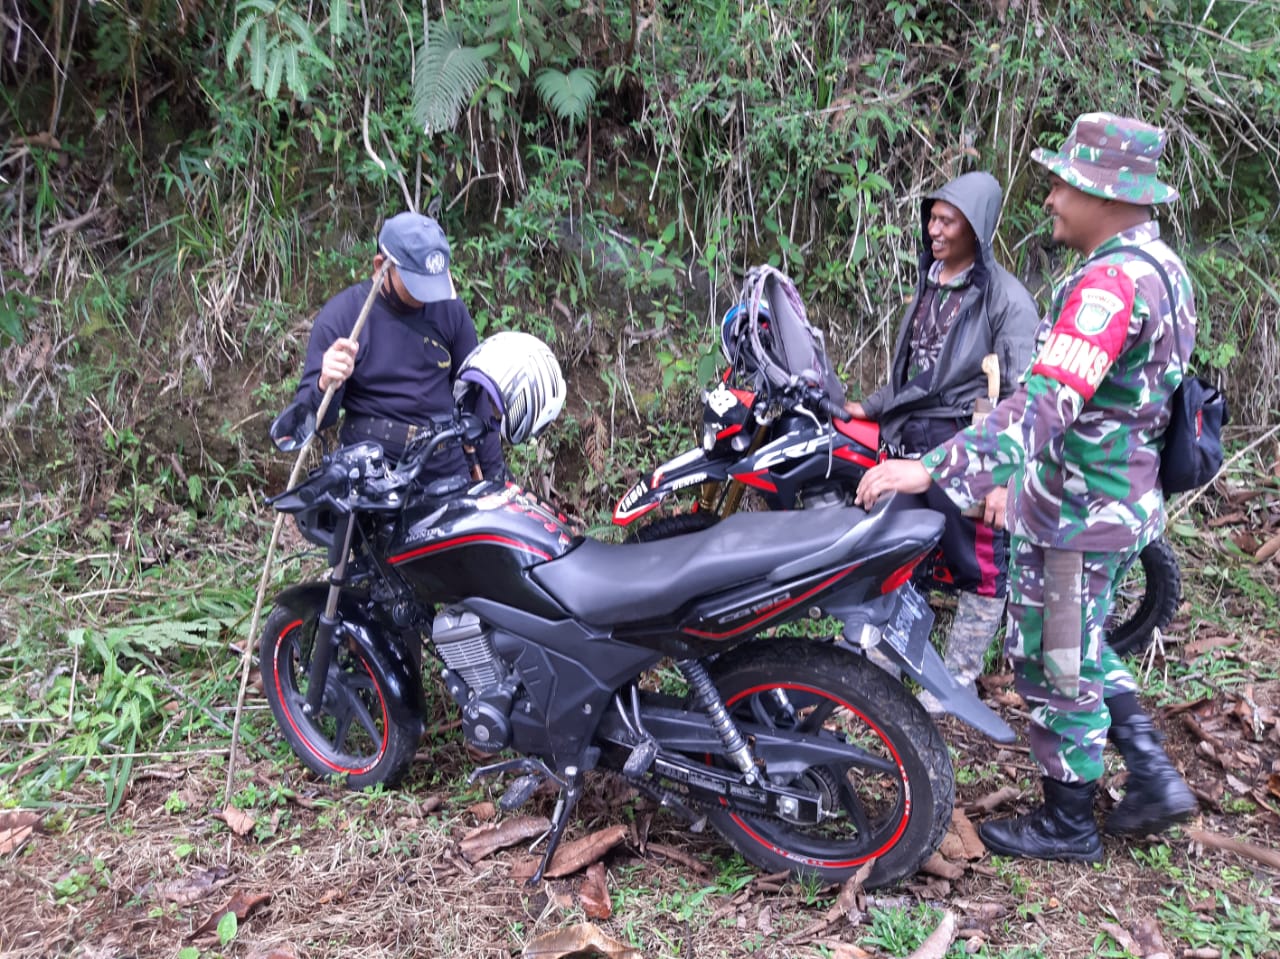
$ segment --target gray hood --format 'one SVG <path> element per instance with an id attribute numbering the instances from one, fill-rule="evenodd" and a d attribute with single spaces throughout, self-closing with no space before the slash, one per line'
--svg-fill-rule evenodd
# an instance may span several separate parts
<path id="1" fill-rule="evenodd" d="M 931 207 L 937 199 L 951 204 L 961 211 L 973 229 L 978 241 L 978 259 L 983 273 L 990 274 L 994 261 L 992 243 L 999 217 L 1002 200 L 1002 190 L 998 181 L 990 173 L 980 171 L 963 174 L 927 196 L 921 203 L 921 261 L 923 274 L 934 261 L 928 236 L 927 228 Z"/>

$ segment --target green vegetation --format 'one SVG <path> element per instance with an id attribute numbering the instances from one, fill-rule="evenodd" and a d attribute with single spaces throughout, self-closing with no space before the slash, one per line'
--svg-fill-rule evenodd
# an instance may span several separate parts
<path id="1" fill-rule="evenodd" d="M 311 315 L 326 296 L 369 271 L 379 219 L 404 205 L 434 211 L 452 236 L 456 278 L 482 333 L 517 327 L 551 340 L 568 373 L 572 402 L 553 431 L 511 457 L 514 472 L 599 536 L 618 536 L 607 516 L 640 471 L 692 445 L 698 391 L 716 371 L 716 325 L 746 265 L 770 261 L 793 274 L 854 394 L 878 382 L 915 258 L 916 198 L 959 171 L 991 169 L 1007 190 L 997 252 L 1041 297 L 1065 264 L 1045 241 L 1033 144 L 1056 145 L 1077 113 L 1097 108 L 1141 115 L 1170 129 L 1165 173 L 1184 195 L 1164 222 L 1195 274 L 1201 320 L 1196 361 L 1224 378 L 1241 444 L 1261 437 L 1280 411 L 1280 242 L 1274 199 L 1280 189 L 1280 53 L 1275 2 L 1157 0 L 1132 8 L 1083 0 L 938 6 L 899 0 L 874 8 L 812 2 L 634 4 L 615 0 L 470 0 L 422 6 L 267 0 L 92 3 L 35 0 L 6 6 L 0 81 L 0 606 L 0 807 L 42 810 L 44 832 L 69 850 L 42 895 L 69 909 L 136 883 L 115 855 L 74 842 L 86 817 L 102 817 L 118 837 L 168 823 L 164 866 L 190 872 L 214 862 L 233 833 L 220 822 L 184 831 L 217 801 L 165 779 L 149 809 L 135 809 L 140 769 L 167 765 L 222 780 L 248 619 L 272 516 L 261 501 L 287 474 L 265 441 L 265 425 L 291 395 Z M 270 775 L 237 774 L 232 802 L 257 819 L 244 842 L 301 856 L 311 829 L 342 838 L 355 825 L 370 849 L 410 856 L 429 830 L 366 821 L 376 809 L 416 817 L 413 793 L 307 797 L 296 765 L 252 694 L 240 743 Z M 616 924 L 648 955 L 686 955 L 692 936 L 756 878 L 736 857 L 717 861 L 709 878 L 646 888 L 645 868 L 624 867 L 611 889 L 614 909 L 659 917 Z M 1189 632 L 1246 621 L 1262 636 L 1280 629 L 1278 592 L 1233 543 L 1200 539 L 1194 514 L 1175 530 L 1188 554 Z M 1160 919 L 1184 943 L 1247 956 L 1275 950 L 1274 912 L 1219 895 L 1212 918 L 1171 894 Z M 1275 678 L 1275 667 L 1225 647 L 1147 672 L 1157 704 L 1221 695 Z M 904 955 L 938 923 L 934 907 L 870 910 L 868 946 Z M 415 786 L 446 787 L 456 807 L 492 798 L 447 764 L 418 764 Z M 1042 899 L 1019 867 L 995 859 L 995 881 L 1018 901 L 1017 922 L 1044 919 Z M 1135 848 L 1136 863 L 1165 881 L 1205 883 L 1177 849 Z M 440 690 L 429 689 L 428 750 L 459 750 Z M 789 885 L 779 896 L 790 922 L 827 906 L 835 891 Z M 253 930 L 229 912 L 211 941 L 183 955 L 231 954 Z M 321 559 L 293 544 L 272 570 L 272 588 L 316 571 Z M 960 787 L 984 791 L 1007 778 L 1001 764 L 956 761 Z M 1231 468 L 1231 481 L 1263 486 L 1265 447 Z M 978 947 L 977 956 L 1042 956 L 1048 946 Z M 1223 816 L 1249 817 L 1256 799 L 1227 794 Z M 771 936 L 751 930 L 741 949 L 770 955 Z M 541 921 L 536 909 L 510 927 L 522 939 Z M 684 682 L 667 668 L 654 681 L 677 693 Z"/>

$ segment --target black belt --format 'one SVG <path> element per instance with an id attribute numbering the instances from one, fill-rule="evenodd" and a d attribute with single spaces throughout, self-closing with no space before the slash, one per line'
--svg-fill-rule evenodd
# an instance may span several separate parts
<path id="1" fill-rule="evenodd" d="M 411 424 L 379 417 L 365 416 L 346 416 L 342 431 L 345 442 L 360 440 L 373 440 L 401 452 L 415 437 L 433 435 L 441 430 L 442 426 L 433 423 L 421 424 Z"/>

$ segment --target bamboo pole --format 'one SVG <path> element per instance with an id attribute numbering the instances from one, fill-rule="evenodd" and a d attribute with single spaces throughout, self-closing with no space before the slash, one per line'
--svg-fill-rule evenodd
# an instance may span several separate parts
<path id="1" fill-rule="evenodd" d="M 238 755 L 239 736 L 250 668 L 256 642 L 258 626 L 275 550 L 285 517 L 284 513 L 277 513 L 259 583 L 248 635 L 242 656 L 240 684 L 235 708 L 223 805 L 229 804 L 233 791 Z M 316 413 L 316 429 L 306 440 L 300 449 L 286 486 L 291 489 L 301 476 L 306 457 L 327 412 L 339 384 L 331 384 L 326 390 Z M 371 288 L 349 338 L 357 342 L 385 276 L 392 264 L 386 257 L 375 275 Z"/>

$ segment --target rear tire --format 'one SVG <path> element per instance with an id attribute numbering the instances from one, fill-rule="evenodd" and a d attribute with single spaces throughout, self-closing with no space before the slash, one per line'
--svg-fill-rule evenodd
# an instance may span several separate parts
<path id="1" fill-rule="evenodd" d="M 831 883 L 842 883 L 873 857 L 876 861 L 864 885 L 869 888 L 892 884 L 914 874 L 936 849 L 949 826 L 954 800 L 954 777 L 947 748 L 926 712 L 901 684 L 861 656 L 832 646 L 803 641 L 767 641 L 731 652 L 712 665 L 711 676 L 731 716 L 788 729 L 811 727 L 815 736 L 843 739 L 863 751 L 864 761 L 856 764 L 812 766 L 788 776 L 789 782 L 821 793 L 831 818 L 816 826 L 798 826 L 773 817 L 747 816 L 722 809 L 708 811 L 709 822 L 744 857 L 767 872 L 787 871 Z M 776 693 L 784 693 L 792 711 L 780 708 Z"/>
<path id="2" fill-rule="evenodd" d="M 1172 620 L 1181 599 L 1181 575 L 1176 556 L 1168 540 L 1162 537 L 1144 548 L 1132 566 L 1121 578 L 1116 587 L 1111 618 L 1108 623 L 1107 643 L 1120 655 L 1141 654 L 1151 642 L 1155 630 L 1167 627 Z"/>
<path id="3" fill-rule="evenodd" d="M 318 611 L 303 616 L 298 610 L 277 606 L 265 622 L 259 644 L 260 666 L 265 693 L 279 727 L 298 758 L 315 773 L 326 778 L 345 776 L 348 787 L 359 790 L 376 784 L 394 785 L 403 775 L 413 759 L 420 734 L 420 723 L 396 721 L 389 691 L 391 666 L 352 642 L 340 642 L 333 656 L 321 706 L 316 716 L 307 716 L 304 710 Z"/>

